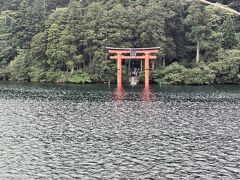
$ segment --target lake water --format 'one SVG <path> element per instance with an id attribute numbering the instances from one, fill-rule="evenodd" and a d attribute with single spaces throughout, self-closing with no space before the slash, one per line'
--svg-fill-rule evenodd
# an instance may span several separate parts
<path id="1" fill-rule="evenodd" d="M 64 180 L 69 179 L 163 179 L 221 179 L 228 180 L 240 178 L 240 86 L 196 86 L 192 87 L 186 86 L 152 86 L 150 90 L 139 86 L 132 88 L 126 86 L 123 90 L 105 85 L 64 85 L 9 83 L 1 83 L 0 84 L 0 179 L 60 179 Z"/>

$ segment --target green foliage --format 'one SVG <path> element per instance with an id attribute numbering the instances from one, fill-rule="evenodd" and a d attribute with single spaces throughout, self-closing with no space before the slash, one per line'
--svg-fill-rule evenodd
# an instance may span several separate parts
<path id="1" fill-rule="evenodd" d="M 156 67 L 161 67 L 151 72 L 150 81 L 173 84 L 200 84 L 221 83 L 239 83 L 238 54 L 232 49 L 240 49 L 240 24 L 239 18 L 231 18 L 229 14 L 207 5 L 201 4 L 196 1 L 162 0 L 118 0 L 114 1 L 72 0 L 0 0 L 0 79 L 6 79 L 22 81 L 45 82 L 64 82 L 79 83 L 116 81 L 116 66 L 115 61 L 109 61 L 106 52 L 106 46 L 121 47 L 145 47 L 160 46 L 158 57 L 159 61 L 155 63 Z M 196 51 L 196 44 L 202 61 L 211 64 L 200 64 L 191 69 L 192 61 Z M 233 0 L 225 0 L 220 2 L 240 11 L 240 4 Z M 127 81 L 127 67 L 124 66 L 123 80 Z M 170 65 L 165 68 L 160 66 L 163 59 Z"/>
<path id="2" fill-rule="evenodd" d="M 217 83 L 218 84 L 236 84 L 240 83 L 240 50 L 226 50 L 228 51 L 222 50 L 224 51 L 219 51 L 218 60 L 208 64 L 202 63 L 193 68 L 188 68 L 188 69 L 181 65 L 174 63 L 165 68 L 155 72 L 154 78 L 158 78 L 158 83 L 171 84 L 178 84 L 201 85 L 205 85 Z"/>
<path id="3" fill-rule="evenodd" d="M 209 68 L 213 70 L 215 70 L 214 71 L 216 75 L 215 83 L 222 84 L 226 83 L 233 84 L 240 83 L 240 50 L 226 50 L 228 51 L 224 51 L 220 52 L 218 59 L 220 60 L 213 62 L 209 64 Z"/>
<path id="4" fill-rule="evenodd" d="M 211 15 L 206 10 L 204 5 L 199 2 L 195 1 L 194 2 L 188 9 L 189 14 L 188 15 L 185 19 L 185 24 L 189 26 L 190 26 L 191 32 L 190 32 L 187 34 L 189 38 L 191 38 L 193 42 L 201 43 L 204 40 L 208 37 L 211 32 L 211 27 L 209 23 L 209 18 Z"/>
<path id="5" fill-rule="evenodd" d="M 51 71 L 47 71 L 46 74 L 46 79 L 45 77 L 46 82 L 61 82 L 62 78 L 62 72 L 58 71 L 54 71 L 50 70 Z"/>
<path id="6" fill-rule="evenodd" d="M 17 11 L 16 15 L 13 17 L 14 19 L 11 25 L 12 25 L 12 33 L 13 37 L 12 38 L 14 47 L 24 49 L 29 49 L 32 37 L 37 33 L 44 29 L 44 7 L 42 6 L 42 2 L 35 0 L 36 1 L 31 1 L 23 0 L 20 4 L 19 11 Z"/>
<path id="7" fill-rule="evenodd" d="M 216 75 L 215 75 L 214 71 L 209 68 L 206 64 L 202 64 L 192 69 L 188 69 L 188 70 L 181 74 L 183 81 L 184 84 L 197 85 L 206 85 L 213 84 L 215 80 Z"/>
<path id="8" fill-rule="evenodd" d="M 8 80 L 10 76 L 9 70 L 6 68 L 2 69 L 0 69 L 0 80 Z"/>
<path id="9" fill-rule="evenodd" d="M 159 81 L 160 83 L 167 84 L 180 84 L 199 85 L 205 85 L 214 83 L 215 78 L 215 74 L 213 70 L 210 69 L 207 65 L 203 63 L 199 65 L 194 68 L 190 68 L 188 69 L 183 66 L 176 63 L 175 63 L 171 65 L 162 70 L 162 72 L 160 73 L 162 77 Z"/>
<path id="10" fill-rule="evenodd" d="M 176 62 L 164 68 L 162 66 L 162 68 L 151 71 L 150 72 L 150 81 L 152 82 L 164 84 L 179 84 L 183 82 L 182 76 L 181 78 L 180 75 L 181 74 L 187 70 L 188 69 L 184 66 L 179 64 L 179 63 Z M 141 81 L 145 80 L 144 79 L 144 73 L 142 73 L 141 76 Z"/>
<path id="11" fill-rule="evenodd" d="M 94 82 L 111 82 L 115 81 L 116 77 L 116 65 L 109 61 L 104 60 L 102 61 L 98 61 L 94 66 L 94 68 L 92 68 L 90 67 L 88 72 L 92 75 L 91 78 Z"/>
<path id="12" fill-rule="evenodd" d="M 164 84 L 181 84 L 183 80 L 183 78 L 180 73 L 168 73 L 170 74 L 166 74 L 163 78 L 160 79 L 159 83 Z"/>
<path id="13" fill-rule="evenodd" d="M 228 17 L 224 22 L 221 27 L 221 29 L 223 33 L 223 47 L 227 49 L 231 49 L 233 47 L 237 45 L 238 41 L 237 41 L 235 28 L 233 20 L 230 15 L 229 17 L 228 15 Z"/>
<path id="14" fill-rule="evenodd" d="M 88 73 L 84 72 L 76 72 L 71 74 L 69 73 L 58 71 L 46 71 L 43 69 L 38 68 L 34 68 L 34 72 L 33 70 L 30 74 L 31 82 L 45 82 L 64 83 L 74 83 L 78 84 L 91 83 L 91 77 Z M 1 74 L 0 72 L 0 76 L 1 78 Z"/>
<path id="15" fill-rule="evenodd" d="M 40 67 L 41 68 L 34 66 L 36 67 L 33 67 L 31 68 L 29 74 L 31 83 L 32 82 L 42 82 L 46 81 L 46 71 Z"/>
<path id="16" fill-rule="evenodd" d="M 161 77 L 160 82 L 164 84 L 181 84 L 183 82 L 183 78 L 181 74 L 183 73 L 187 70 L 186 67 L 177 63 L 174 63 L 168 66 L 165 69 L 164 68 L 160 74 L 160 76 L 161 74 L 160 79 Z"/>
<path id="17" fill-rule="evenodd" d="M 217 52 L 221 47 L 221 45 L 223 37 L 222 33 L 220 32 L 219 31 L 221 24 L 222 19 L 221 18 L 223 15 L 219 13 L 212 8 L 208 8 L 208 5 L 207 7 L 203 4 L 198 1 L 194 1 L 194 2 L 188 9 L 189 14 L 187 16 L 184 21 L 186 25 L 189 29 L 186 35 L 190 41 L 191 41 L 197 45 L 196 50 L 197 48 L 196 55 L 196 61 L 198 64 L 200 57 L 200 52 L 204 56 L 200 58 L 206 61 L 215 57 L 216 57 Z"/>
<path id="18" fill-rule="evenodd" d="M 87 83 L 91 83 L 91 78 L 89 74 L 85 72 L 81 72 L 79 73 L 75 73 L 70 75 L 70 77 L 68 77 L 67 82 L 74 83 L 80 84 L 79 83 L 83 84 Z"/>
<path id="19" fill-rule="evenodd" d="M 29 65 L 28 67 L 29 61 L 29 52 L 26 52 L 24 51 L 20 53 L 14 60 L 10 62 L 9 66 L 10 80 L 19 81 L 29 81 L 29 79 L 30 79 L 28 74 L 29 70 Z"/>
<path id="20" fill-rule="evenodd" d="M 0 67 L 3 67 L 9 64 L 10 61 L 13 60 L 16 54 L 16 52 L 13 47 L 11 37 L 12 39 L 11 26 L 10 28 L 12 20 L 11 17 L 14 13 L 11 11 L 4 11 L 0 13 Z"/>

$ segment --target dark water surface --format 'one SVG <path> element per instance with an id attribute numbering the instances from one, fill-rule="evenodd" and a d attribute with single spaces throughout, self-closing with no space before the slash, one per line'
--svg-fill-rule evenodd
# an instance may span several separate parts
<path id="1" fill-rule="evenodd" d="M 199 87 L 177 86 L 152 86 L 150 92 L 140 86 L 133 88 L 126 88 L 122 91 L 106 85 L 43 85 L 8 83 L 0 83 L 0 179 L 64 179 L 179 179 L 240 179 L 240 86 L 211 86 Z"/>

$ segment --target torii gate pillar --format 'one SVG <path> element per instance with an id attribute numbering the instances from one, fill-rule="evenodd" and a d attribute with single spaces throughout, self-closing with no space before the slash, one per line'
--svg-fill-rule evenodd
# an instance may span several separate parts
<path id="1" fill-rule="evenodd" d="M 117 56 L 117 85 L 120 86 L 122 85 L 122 58 L 120 53 L 118 53 Z"/>
<path id="2" fill-rule="evenodd" d="M 108 53 L 111 54 L 115 54 L 112 56 L 110 56 L 110 59 L 114 59 L 117 60 L 117 84 L 118 86 L 122 86 L 122 61 L 125 60 L 129 60 L 133 59 L 138 60 L 144 59 L 145 63 L 145 87 L 149 87 L 150 83 L 149 84 L 150 70 L 150 59 L 157 59 L 156 53 L 157 55 L 159 48 L 160 47 L 146 48 L 115 48 L 107 47 Z M 156 55 L 151 55 L 154 54 Z"/>
<path id="3" fill-rule="evenodd" d="M 149 86 L 150 71 L 150 63 L 149 54 L 145 54 L 145 85 L 146 87 Z"/>

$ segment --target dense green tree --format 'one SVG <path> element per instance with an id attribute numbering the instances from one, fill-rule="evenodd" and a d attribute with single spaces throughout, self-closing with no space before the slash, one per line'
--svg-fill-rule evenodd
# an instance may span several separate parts
<path id="1" fill-rule="evenodd" d="M 235 28 L 234 23 L 231 17 L 232 16 L 228 16 L 228 17 L 224 22 L 221 27 L 221 30 L 223 34 L 223 47 L 229 49 L 230 49 L 235 46 L 236 46 L 238 42 L 237 41 Z"/>
<path id="2" fill-rule="evenodd" d="M 187 7 L 187 2 L 185 1 L 171 0 L 162 0 L 161 5 L 163 5 L 166 10 L 165 17 L 164 15 L 166 27 L 165 29 L 166 35 L 166 47 L 165 52 L 167 52 L 165 58 L 169 62 L 176 60 L 179 61 L 188 61 L 188 59 L 191 59 L 187 52 L 186 46 L 187 44 L 185 35 L 184 18 L 185 14 L 184 13 L 184 9 L 186 5 Z"/>
<path id="3" fill-rule="evenodd" d="M 68 82 L 75 83 L 98 82 L 115 81 L 116 69 L 115 61 L 109 60 L 106 51 L 106 46 L 121 47 L 143 47 L 160 46 L 157 64 L 154 60 L 151 66 L 156 68 L 151 74 L 151 81 L 174 84 L 182 84 L 239 83 L 239 71 L 238 50 L 240 46 L 240 18 L 224 10 L 219 11 L 219 8 L 198 1 L 176 0 L 75 0 L 0 0 L 0 79 L 7 79 L 40 82 Z M 211 0 L 211 2 L 218 2 L 239 11 L 240 5 L 239 0 Z M 131 64 L 123 62 L 126 75 Z M 195 55 L 198 65 L 191 62 Z M 201 58 L 206 64 L 199 63 L 201 53 Z M 165 68 L 160 65 L 171 64 Z M 224 56 L 223 52 L 229 55 Z"/>
<path id="4" fill-rule="evenodd" d="M 15 11 L 18 10 L 19 6 L 21 2 L 21 0 L 0 0 L 0 10 L 11 10 Z"/>
<path id="5" fill-rule="evenodd" d="M 12 80 L 19 81 L 29 81 L 30 79 L 29 75 L 30 67 L 29 68 L 30 55 L 29 51 L 21 51 L 19 55 L 12 61 L 10 63 L 8 69 L 9 67 L 9 74 L 10 74 L 8 78 Z"/>
<path id="6" fill-rule="evenodd" d="M 29 0 L 25 0 L 21 2 L 19 10 L 12 25 L 12 30 L 14 46 L 19 49 L 28 49 L 30 46 L 31 41 L 33 36 L 44 29 L 44 20 L 43 7 L 41 2 L 37 0 L 33 2 Z"/>
<path id="7" fill-rule="evenodd" d="M 200 49 L 204 42 L 209 36 L 211 32 L 211 27 L 209 24 L 209 17 L 210 15 L 206 10 L 204 5 L 199 3 L 200 2 L 195 1 L 189 8 L 188 10 L 189 14 L 186 18 L 185 20 L 186 26 L 187 24 L 190 28 L 192 30 L 188 33 L 187 34 L 190 39 L 195 43 L 196 43 L 196 63 L 199 63 L 200 59 Z"/>
<path id="8" fill-rule="evenodd" d="M 12 35 L 10 26 L 12 22 L 12 18 L 10 17 L 15 13 L 11 11 L 3 11 L 0 15 L 0 67 L 8 65 L 11 60 L 13 60 L 16 54 L 16 52 L 12 44 Z"/>

